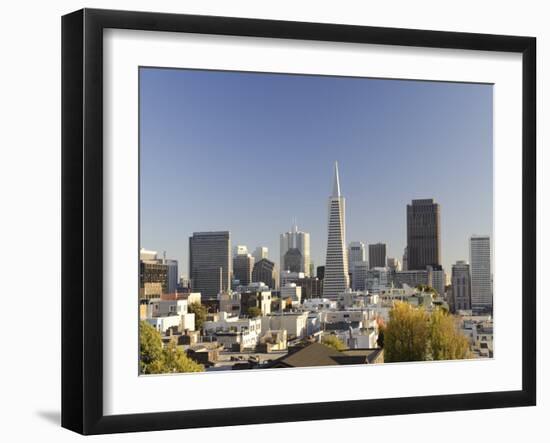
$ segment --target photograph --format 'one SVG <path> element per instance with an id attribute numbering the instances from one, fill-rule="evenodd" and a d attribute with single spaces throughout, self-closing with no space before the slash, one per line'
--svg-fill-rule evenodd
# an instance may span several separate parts
<path id="1" fill-rule="evenodd" d="M 135 366 L 140 376 L 187 373 L 383 364 L 431 364 L 435 361 L 494 359 L 494 298 L 493 290 L 494 84 L 406 79 L 175 68 L 158 66 L 139 66 L 139 265 L 139 286 L 136 327 L 139 331 L 139 360 Z"/>

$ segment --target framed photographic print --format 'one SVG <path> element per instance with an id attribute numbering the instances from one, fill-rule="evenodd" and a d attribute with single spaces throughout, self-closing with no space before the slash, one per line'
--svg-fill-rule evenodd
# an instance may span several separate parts
<path id="1" fill-rule="evenodd" d="M 62 222 L 62 426 L 84 434 L 109 433 L 535 405 L 536 399 L 536 307 L 535 284 L 536 237 L 535 78 L 535 38 L 236 18 L 84 9 L 62 17 Z"/>

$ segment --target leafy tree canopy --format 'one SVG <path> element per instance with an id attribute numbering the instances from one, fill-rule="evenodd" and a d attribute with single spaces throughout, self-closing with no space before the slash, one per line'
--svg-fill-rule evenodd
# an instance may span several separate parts
<path id="1" fill-rule="evenodd" d="M 322 344 L 335 349 L 339 351 L 347 348 L 343 341 L 338 338 L 337 336 L 333 335 L 327 335 L 322 337 Z"/>
<path id="2" fill-rule="evenodd" d="M 397 302 L 389 313 L 390 320 L 383 330 L 384 361 L 389 362 L 422 361 L 429 360 L 448 360 L 469 358 L 470 356 L 468 340 L 458 329 L 453 317 L 443 309 L 435 308 L 431 314 L 427 313 L 423 307 L 416 308 L 406 302 Z"/>
<path id="3" fill-rule="evenodd" d="M 262 313 L 261 309 L 255 306 L 251 306 L 253 307 L 249 307 L 247 311 L 247 315 L 251 318 L 255 318 L 261 316 L 262 314 Z"/>
<path id="4" fill-rule="evenodd" d="M 204 371 L 204 366 L 187 357 L 184 351 L 178 348 L 174 338 L 173 338 L 165 348 L 163 345 L 161 335 L 155 328 L 145 321 L 141 321 L 139 325 L 140 341 L 140 373 L 147 374 L 177 373 L 182 372 L 200 372 Z"/>
<path id="5" fill-rule="evenodd" d="M 205 323 L 207 314 L 207 310 L 205 306 L 198 302 L 193 302 L 188 307 L 188 313 L 195 313 L 195 328 L 200 331 Z"/>

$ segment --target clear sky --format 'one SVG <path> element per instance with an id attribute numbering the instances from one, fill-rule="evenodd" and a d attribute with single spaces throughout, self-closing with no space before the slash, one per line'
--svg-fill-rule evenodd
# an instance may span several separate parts
<path id="1" fill-rule="evenodd" d="M 279 235 L 289 230 L 296 217 L 299 229 L 311 233 L 311 256 L 316 266 L 324 264 L 327 238 L 327 203 L 332 187 L 334 160 L 339 162 L 341 190 L 346 199 L 347 241 L 386 242 L 389 256 L 401 258 L 406 244 L 406 205 L 414 198 L 434 198 L 441 206 L 441 247 L 443 266 L 449 273 L 455 260 L 468 260 L 468 237 L 473 234 L 492 234 L 493 133 L 492 118 L 493 89 L 491 85 L 401 80 L 167 69 L 140 68 L 140 164 L 141 246 L 162 252 L 179 261 L 179 273 L 188 275 L 188 237 L 195 231 L 230 230 L 233 244 L 246 244 L 251 252 L 258 245 L 268 246 L 270 259 L 279 262 Z"/>

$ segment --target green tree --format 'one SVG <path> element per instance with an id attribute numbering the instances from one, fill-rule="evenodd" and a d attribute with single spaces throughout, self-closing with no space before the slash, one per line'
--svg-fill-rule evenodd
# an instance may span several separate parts
<path id="1" fill-rule="evenodd" d="M 192 372 L 204 372 L 204 366 L 196 362 L 192 359 L 188 357 L 182 349 L 178 348 L 175 339 L 172 339 L 164 350 L 163 355 L 163 372 L 175 373 Z"/>
<path id="2" fill-rule="evenodd" d="M 346 346 L 337 336 L 333 335 L 327 335 L 322 337 L 322 344 L 335 349 L 339 351 L 346 349 Z"/>
<path id="3" fill-rule="evenodd" d="M 158 373 L 162 373 L 162 360 L 163 348 L 161 336 L 155 328 L 145 321 L 140 321 L 139 325 L 140 347 L 140 371 L 145 374 Z"/>
<path id="4" fill-rule="evenodd" d="M 163 347 L 161 334 L 155 328 L 145 321 L 141 321 L 139 326 L 140 338 L 140 371 L 144 374 L 156 374 L 180 372 L 199 372 L 204 371 L 204 367 L 191 359 L 180 349 L 176 345 L 175 339 L 172 339 L 166 347 Z"/>
<path id="5" fill-rule="evenodd" d="M 449 360 L 469 358 L 470 354 L 468 340 L 457 328 L 454 319 L 445 310 L 438 308 L 433 311 L 430 317 L 429 328 L 429 351 L 431 360 Z"/>
<path id="6" fill-rule="evenodd" d="M 423 308 L 415 308 L 408 303 L 404 302 L 396 302 L 389 314 L 389 321 L 385 328 L 384 339 L 384 362 L 391 362 L 420 361 L 426 360 L 428 348 L 429 330 L 428 315 Z"/>
<path id="7" fill-rule="evenodd" d="M 202 328 L 206 320 L 207 310 L 205 306 L 197 302 L 193 302 L 188 307 L 188 313 L 195 313 L 195 329 L 200 331 Z"/>
<path id="8" fill-rule="evenodd" d="M 247 311 L 247 315 L 251 318 L 255 318 L 261 316 L 262 314 L 262 313 L 261 309 L 255 306 L 250 306 Z"/>
<path id="9" fill-rule="evenodd" d="M 437 291 L 432 287 L 428 285 L 422 284 L 420 284 L 416 286 L 416 290 L 417 289 L 420 291 L 427 293 L 437 294 Z"/>

